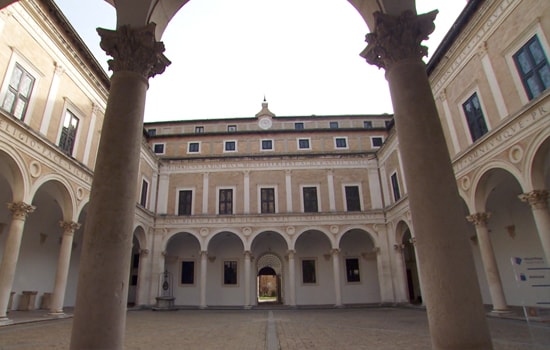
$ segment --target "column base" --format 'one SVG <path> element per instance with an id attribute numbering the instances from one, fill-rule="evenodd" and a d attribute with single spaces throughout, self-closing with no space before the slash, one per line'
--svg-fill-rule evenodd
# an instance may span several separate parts
<path id="1" fill-rule="evenodd" d="M 494 309 L 490 311 L 489 314 L 495 316 L 499 316 L 511 314 L 513 313 L 513 311 L 509 309 Z"/>
<path id="2" fill-rule="evenodd" d="M 64 318 L 69 316 L 61 310 L 62 311 L 56 311 L 54 312 L 50 311 L 47 315 L 47 316 L 59 318 Z"/>
<path id="3" fill-rule="evenodd" d="M 0 317 L 0 326 L 10 325 L 14 323 L 14 321 L 13 320 L 6 317 L 2 317 L 1 319 Z"/>

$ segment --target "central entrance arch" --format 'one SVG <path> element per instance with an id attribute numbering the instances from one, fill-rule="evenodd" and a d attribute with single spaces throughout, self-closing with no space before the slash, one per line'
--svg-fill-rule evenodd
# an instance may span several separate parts
<path id="1" fill-rule="evenodd" d="M 257 264 L 257 286 L 256 295 L 258 304 L 272 303 L 281 304 L 283 299 L 281 294 L 282 288 L 282 263 L 280 258 L 276 255 L 272 253 L 266 253 L 259 258 Z"/>

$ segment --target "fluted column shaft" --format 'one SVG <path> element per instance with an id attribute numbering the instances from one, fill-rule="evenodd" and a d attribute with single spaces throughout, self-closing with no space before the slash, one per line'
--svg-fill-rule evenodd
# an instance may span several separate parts
<path id="1" fill-rule="evenodd" d="M 500 276 L 497 263 L 488 230 L 487 221 L 490 217 L 490 213 L 478 213 L 467 216 L 467 220 L 475 225 L 476 232 L 482 260 L 486 276 L 493 305 L 493 311 L 498 312 L 508 311 L 508 309 Z"/>
<path id="2" fill-rule="evenodd" d="M 21 202 L 15 203 L 8 203 L 8 208 L 12 213 L 12 219 L 9 228 L 5 244 L 0 267 L 0 321 L 7 319 L 7 309 L 15 275 L 16 267 L 20 251 L 20 249 L 25 222 L 27 215 L 35 210 L 34 206 Z"/>
<path id="3" fill-rule="evenodd" d="M 334 280 L 335 302 L 335 306 L 339 307 L 342 306 L 341 286 L 340 282 L 341 278 L 340 269 L 340 251 L 337 249 L 333 249 L 331 253 L 332 253 L 333 275 Z"/>
<path id="4" fill-rule="evenodd" d="M 164 46 L 155 40 L 155 24 L 138 29 L 122 26 L 115 31 L 97 29 L 101 37 L 101 47 L 114 59 L 109 61 L 109 67 L 113 72 L 96 163 L 81 257 L 78 287 L 71 341 L 71 349 L 123 349 L 134 216 L 136 201 L 136 186 L 143 129 L 143 118 L 148 78 L 162 72 L 168 63 L 162 54 Z"/>
<path id="5" fill-rule="evenodd" d="M 205 308 L 207 307 L 206 302 L 206 295 L 207 275 L 207 265 L 208 259 L 207 261 L 208 254 L 207 256 L 207 251 L 201 251 L 200 256 L 201 257 L 200 264 L 200 308 Z"/>
<path id="6" fill-rule="evenodd" d="M 80 224 L 73 222 L 65 222 L 61 221 L 60 225 L 63 229 L 62 240 L 59 255 L 56 273 L 55 282 L 50 309 L 50 314 L 63 314 L 63 305 L 66 289 L 71 256 L 74 233 L 80 226 Z"/>
<path id="7" fill-rule="evenodd" d="M 530 204 L 539 236 L 544 254 L 545 254 L 547 264 L 550 264 L 550 213 L 548 209 L 548 204 L 549 192 L 546 190 L 535 190 L 519 196 L 521 200 Z"/>
<path id="8" fill-rule="evenodd" d="M 288 258 L 289 268 L 289 305 L 292 306 L 296 306 L 296 275 L 295 270 L 296 272 L 295 259 L 295 251 L 293 250 L 289 250 L 287 254 Z"/>
<path id="9" fill-rule="evenodd" d="M 361 55 L 369 62 L 385 69 L 393 105 L 396 130 L 399 141 L 399 150 L 402 156 L 404 175 L 408 190 L 409 205 L 415 228 L 420 271 L 426 303 L 433 349 L 458 350 L 491 350 L 492 344 L 482 304 L 479 286 L 476 278 L 473 257 L 466 235 L 466 222 L 461 214 L 462 209 L 455 178 L 435 103 L 422 58 L 428 50 L 419 44 L 433 31 L 436 12 L 418 16 L 410 10 L 397 17 L 376 12 L 374 18 L 376 23 L 375 32 L 367 34 L 368 45 Z"/>

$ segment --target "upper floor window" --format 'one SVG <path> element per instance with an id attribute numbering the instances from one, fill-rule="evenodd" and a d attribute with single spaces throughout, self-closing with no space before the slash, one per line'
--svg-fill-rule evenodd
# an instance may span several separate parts
<path id="1" fill-rule="evenodd" d="M 333 121 L 329 122 L 329 128 L 338 128 L 339 126 L 337 121 Z"/>
<path id="2" fill-rule="evenodd" d="M 361 206 L 359 192 L 359 187 L 357 186 L 345 186 L 346 206 L 347 211 L 361 211 Z"/>
<path id="3" fill-rule="evenodd" d="M 373 127 L 372 121 L 364 121 L 363 124 L 364 128 L 368 129 L 372 129 Z"/>
<path id="4" fill-rule="evenodd" d="M 298 139 L 298 149 L 310 149 L 310 139 Z"/>
<path id="5" fill-rule="evenodd" d="M 488 132 L 488 131 L 484 116 L 477 93 L 475 93 L 462 105 L 466 117 L 471 136 L 474 142 L 482 136 Z"/>
<path id="6" fill-rule="evenodd" d="M 195 126 L 195 133 L 204 133 L 204 126 Z"/>
<path id="7" fill-rule="evenodd" d="M 219 192 L 219 202 L 218 213 L 221 214 L 233 214 L 233 190 L 231 189 L 220 189 Z"/>
<path id="8" fill-rule="evenodd" d="M 164 154 L 165 152 L 165 144 L 161 143 L 155 143 L 157 144 L 153 144 L 153 152 L 157 154 Z"/>
<path id="9" fill-rule="evenodd" d="M 536 97 L 549 87 L 550 87 L 550 68 L 547 57 L 544 51 L 537 35 L 535 35 L 513 55 L 513 58 L 521 78 L 523 85 L 530 100 Z"/>
<path id="10" fill-rule="evenodd" d="M 236 132 L 237 130 L 237 125 L 228 125 L 227 130 L 229 132 Z"/>
<path id="11" fill-rule="evenodd" d="M 148 189 L 149 184 L 148 183 L 144 178 L 142 181 L 142 184 L 140 196 L 140 202 L 139 202 L 142 207 L 146 207 L 147 203 Z"/>
<path id="12" fill-rule="evenodd" d="M 318 205 L 317 188 L 315 187 L 303 187 L 303 196 L 304 212 L 318 212 Z"/>
<path id="13" fill-rule="evenodd" d="M 337 137 L 333 140 L 335 140 L 335 148 L 340 149 L 347 149 L 348 147 L 347 142 L 347 138 L 345 137 Z"/>
<path id="14" fill-rule="evenodd" d="M 236 141 L 225 141 L 224 144 L 224 151 L 228 152 L 232 152 L 236 151 Z"/>
<path id="15" fill-rule="evenodd" d="M 192 190 L 180 190 L 178 194 L 178 215 L 191 215 L 192 213 Z"/>
<path id="16" fill-rule="evenodd" d="M 198 142 L 189 142 L 188 145 L 188 153 L 199 153 L 200 151 L 200 143 Z"/>
<path id="17" fill-rule="evenodd" d="M 149 136 L 154 136 L 156 135 L 156 131 L 158 130 L 154 129 L 148 129 L 147 131 Z"/>
<path id="18" fill-rule="evenodd" d="M 397 175 L 397 173 L 393 173 L 391 176 L 391 182 L 394 200 L 394 201 L 398 201 L 401 197 L 399 185 Z"/>
<path id="19" fill-rule="evenodd" d="M 261 150 L 273 150 L 273 140 L 267 139 L 263 139 L 265 140 L 261 140 Z"/>
<path id="20" fill-rule="evenodd" d="M 261 208 L 261 213 L 275 213 L 275 189 L 273 188 L 261 188 L 260 192 Z"/>
<path id="21" fill-rule="evenodd" d="M 300 130 L 304 129 L 304 123 L 302 122 L 296 122 L 294 125 L 294 126 L 296 130 Z"/>
<path id="22" fill-rule="evenodd" d="M 31 74 L 16 63 L 13 70 L 2 106 L 2 108 L 12 115 L 19 119 L 23 120 L 28 107 L 29 102 L 33 87 L 35 82 L 35 78 Z"/>
<path id="23" fill-rule="evenodd" d="M 65 111 L 65 116 L 62 128 L 59 142 L 59 146 L 66 154 L 71 155 L 73 150 L 76 137 L 77 130 L 78 128 L 79 120 L 73 113 L 68 110 Z"/>
<path id="24" fill-rule="evenodd" d="M 372 147 L 381 147 L 383 143 L 383 138 L 381 137 L 372 137 L 371 140 Z"/>

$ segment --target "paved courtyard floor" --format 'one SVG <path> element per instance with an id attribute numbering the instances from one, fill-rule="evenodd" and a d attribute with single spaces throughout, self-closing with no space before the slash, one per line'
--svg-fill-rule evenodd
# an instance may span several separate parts
<path id="1" fill-rule="evenodd" d="M 200 349 L 271 350 L 312 349 L 321 350 L 370 349 L 374 350 L 417 349 L 431 349 L 426 313 L 424 310 L 393 308 L 299 309 L 276 309 L 237 310 L 201 310 L 157 311 L 145 310 L 128 312 L 125 349 Z M 0 327 L 0 350 L 12 350 L 68 349 L 72 318 L 66 318 L 39 322 L 21 323 Z M 488 318 L 495 350 L 537 350 L 550 349 L 550 324 L 538 322 L 528 324 L 524 321 L 508 319 Z"/>

